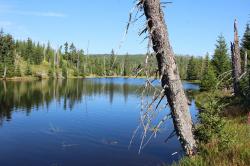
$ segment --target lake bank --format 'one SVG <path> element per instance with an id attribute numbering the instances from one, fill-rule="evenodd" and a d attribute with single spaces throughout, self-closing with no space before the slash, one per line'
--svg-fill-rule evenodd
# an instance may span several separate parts
<path id="1" fill-rule="evenodd" d="M 212 137 L 207 143 L 199 142 L 199 153 L 195 156 L 191 158 L 185 157 L 178 162 L 173 165 L 177 166 L 204 165 L 233 165 L 250 166 L 250 160 L 250 125 L 248 122 L 250 108 L 243 105 L 239 99 L 232 97 L 231 94 L 218 91 L 215 94 L 217 101 L 214 102 L 221 102 L 221 104 L 226 104 L 218 115 L 221 117 L 222 123 L 222 127 L 220 130 L 218 135 L 212 135 Z M 212 95 L 211 92 L 201 92 L 195 96 L 196 106 L 202 111 L 207 111 L 203 109 L 209 107 L 209 99 Z M 211 132 L 208 128 L 206 132 Z M 228 103 L 225 101 L 231 101 Z"/>

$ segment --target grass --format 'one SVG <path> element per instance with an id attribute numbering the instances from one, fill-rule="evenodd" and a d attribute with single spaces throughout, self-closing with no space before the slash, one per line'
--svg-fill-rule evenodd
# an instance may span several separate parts
<path id="1" fill-rule="evenodd" d="M 250 166 L 250 129 L 245 120 L 242 123 L 242 118 L 239 119 L 227 120 L 223 130 L 224 133 L 227 138 L 221 139 L 223 140 L 212 139 L 209 143 L 200 145 L 198 154 L 192 158 L 185 157 L 174 165 L 185 166 Z"/>
<path id="2" fill-rule="evenodd" d="M 225 123 L 221 133 L 220 137 L 213 138 L 207 143 L 199 143 L 198 154 L 191 158 L 185 157 L 178 162 L 172 165 L 179 166 L 250 166 L 250 126 L 247 122 L 249 108 L 245 108 L 238 104 L 236 99 L 232 98 L 229 93 L 223 92 L 215 92 L 216 97 L 223 102 L 227 101 L 228 105 L 224 108 L 221 114 L 222 118 Z M 196 100 L 198 107 L 202 107 L 204 108 L 211 93 L 207 92 L 204 92 L 196 95 Z"/>

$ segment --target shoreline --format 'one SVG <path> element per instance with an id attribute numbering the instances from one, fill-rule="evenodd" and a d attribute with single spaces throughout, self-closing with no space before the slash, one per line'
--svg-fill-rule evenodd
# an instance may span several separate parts
<path id="1" fill-rule="evenodd" d="M 44 80 L 50 79 L 49 77 L 41 78 L 33 76 L 26 76 L 22 77 L 18 77 L 4 78 L 0 78 L 0 81 L 5 81 L 3 80 L 8 81 L 29 81 Z M 79 77 L 69 77 L 66 79 L 77 79 L 92 78 L 133 78 L 138 79 L 145 78 L 147 77 L 142 76 L 138 77 L 132 76 L 101 76 L 89 75 L 91 76 Z M 54 78 L 52 79 L 56 79 L 61 80 L 65 78 Z"/>
<path id="2" fill-rule="evenodd" d="M 7 78 L 3 79 L 5 78 L 0 78 L 0 81 L 14 81 L 12 82 L 17 81 L 32 81 L 47 80 L 51 78 L 47 77 L 41 78 L 34 76 L 25 76 L 21 77 L 15 77 Z M 104 76 L 88 75 L 90 76 L 80 77 L 69 77 L 66 79 L 89 79 L 94 78 L 92 79 L 97 78 L 123 78 L 140 79 L 144 79 L 147 77 L 145 76 L 136 76 L 138 77 L 132 76 Z M 187 82 L 195 84 L 200 84 L 200 81 L 198 80 L 184 80 L 186 79 L 180 81 L 185 82 Z M 52 79 L 62 80 L 65 78 L 54 78 Z"/>

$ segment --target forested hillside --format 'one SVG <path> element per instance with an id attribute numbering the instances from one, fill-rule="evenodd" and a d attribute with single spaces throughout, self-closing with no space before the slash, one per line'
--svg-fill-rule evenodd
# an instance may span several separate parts
<path id="1" fill-rule="evenodd" d="M 29 38 L 24 41 L 16 40 L 9 34 L 7 34 L 2 31 L 0 34 L 0 73 L 1 77 L 6 78 L 29 76 L 62 78 L 73 77 L 98 76 L 144 76 L 146 73 L 139 72 L 144 66 L 146 55 L 132 55 L 128 54 L 124 55 L 116 55 L 113 49 L 109 54 L 93 55 L 88 55 L 81 49 L 76 48 L 74 44 L 67 42 L 58 49 L 53 49 L 49 42 L 46 44 L 38 43 Z M 200 57 L 184 55 L 177 55 L 177 62 L 180 72 L 181 78 L 191 80 L 200 80 L 202 73 L 202 67 L 204 59 Z M 151 67 L 156 69 L 156 62 L 154 57 L 152 57 Z"/>

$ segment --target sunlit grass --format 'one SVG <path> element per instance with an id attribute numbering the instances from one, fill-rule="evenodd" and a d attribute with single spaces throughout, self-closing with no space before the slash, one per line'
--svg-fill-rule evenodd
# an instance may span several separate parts
<path id="1" fill-rule="evenodd" d="M 223 111 L 221 115 L 225 123 L 220 135 L 220 137 L 213 138 L 207 143 L 199 143 L 199 153 L 195 156 L 191 158 L 185 157 L 178 162 L 172 165 L 187 166 L 250 166 L 250 126 L 247 122 L 247 108 L 244 108 L 237 104 L 234 99 L 230 104 L 230 94 L 226 93 L 218 92 L 214 92 L 216 93 L 212 94 L 221 99 L 227 98 L 228 105 Z M 211 93 L 207 92 L 197 94 L 196 101 L 200 108 L 204 107 L 207 103 L 207 101 Z"/>

